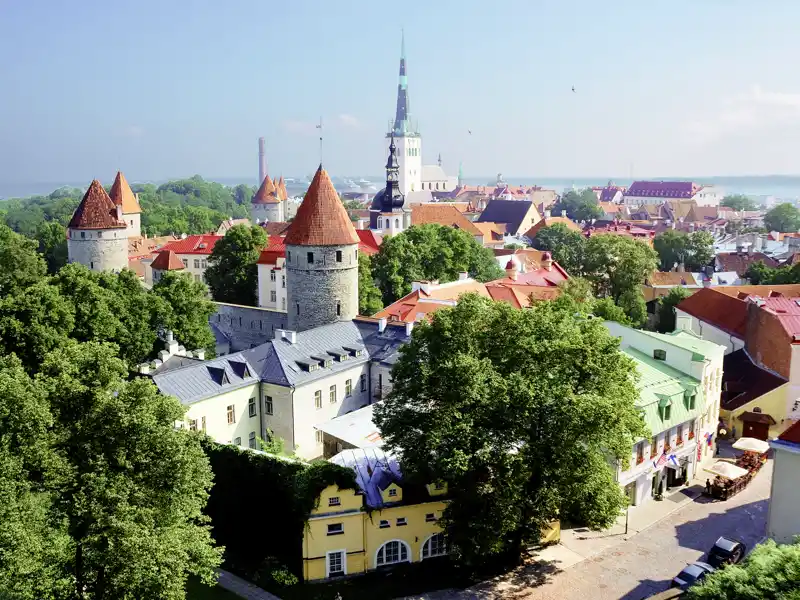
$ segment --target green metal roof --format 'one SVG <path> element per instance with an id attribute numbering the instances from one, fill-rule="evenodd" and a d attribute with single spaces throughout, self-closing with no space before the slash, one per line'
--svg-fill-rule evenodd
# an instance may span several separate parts
<path id="1" fill-rule="evenodd" d="M 639 377 L 637 385 L 639 396 L 636 405 L 641 411 L 644 419 L 652 434 L 666 430 L 700 415 L 704 408 L 704 398 L 703 389 L 698 380 L 677 370 L 669 365 L 633 348 L 627 348 L 623 351 L 634 360 Z M 661 418 L 660 407 L 670 406 L 670 418 L 665 420 Z M 696 394 L 694 408 L 690 409 L 689 399 L 693 393 Z"/>
<path id="2" fill-rule="evenodd" d="M 665 343 L 691 351 L 695 353 L 693 360 L 698 361 L 702 361 L 707 357 L 719 352 L 721 346 L 715 343 L 705 340 L 690 332 L 682 331 L 677 331 L 665 334 L 641 330 L 640 332 Z"/>

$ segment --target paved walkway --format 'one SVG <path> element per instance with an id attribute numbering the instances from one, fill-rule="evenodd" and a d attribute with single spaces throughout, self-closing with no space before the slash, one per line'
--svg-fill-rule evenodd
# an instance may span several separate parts
<path id="1" fill-rule="evenodd" d="M 225 570 L 218 569 L 218 585 L 223 588 L 247 600 L 281 600 L 278 597 L 268 592 Z"/>
<path id="2" fill-rule="evenodd" d="M 736 537 L 745 542 L 749 549 L 764 538 L 772 469 L 770 460 L 746 489 L 727 501 L 715 501 L 694 493 L 701 491 L 692 485 L 679 496 L 670 495 L 660 502 L 653 502 L 630 509 L 628 535 L 624 534 L 624 516 L 612 529 L 602 532 L 591 532 L 580 529 L 562 531 L 562 543 L 545 549 L 536 555 L 536 562 L 496 580 L 463 591 L 449 590 L 413 597 L 417 600 L 482 600 L 486 599 L 567 600 L 639 600 L 668 587 L 670 581 L 686 564 L 700 559 L 720 535 Z M 723 457 L 730 452 L 722 449 Z"/>

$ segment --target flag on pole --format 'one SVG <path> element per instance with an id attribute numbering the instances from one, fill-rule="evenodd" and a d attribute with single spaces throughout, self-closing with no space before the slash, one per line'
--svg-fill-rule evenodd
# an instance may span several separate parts
<path id="1" fill-rule="evenodd" d="M 662 453 L 662 454 L 653 464 L 656 469 L 662 466 L 666 463 L 667 460 L 666 453 Z"/>
<path id="2" fill-rule="evenodd" d="M 673 463 L 676 466 L 680 466 L 676 457 L 673 453 L 672 455 L 669 456 L 669 461 Z"/>

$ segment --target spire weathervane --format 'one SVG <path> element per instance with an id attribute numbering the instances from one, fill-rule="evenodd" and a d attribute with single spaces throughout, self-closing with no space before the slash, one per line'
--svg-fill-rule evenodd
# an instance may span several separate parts
<path id="1" fill-rule="evenodd" d="M 320 166 L 322 165 L 323 159 L 323 137 L 322 133 L 323 125 L 322 118 L 320 115 L 319 124 L 315 127 L 320 130 L 319 143 Z"/>

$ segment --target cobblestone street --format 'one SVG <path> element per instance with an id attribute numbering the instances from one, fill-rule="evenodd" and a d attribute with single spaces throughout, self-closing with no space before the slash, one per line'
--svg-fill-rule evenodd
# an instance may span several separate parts
<path id="1" fill-rule="evenodd" d="M 539 569 L 528 568 L 477 588 L 461 591 L 445 591 L 422 596 L 420 600 L 453 600 L 507 598 L 531 600 L 617 600 L 639 600 L 669 587 L 670 580 L 688 563 L 701 559 L 719 536 L 724 535 L 741 539 L 750 549 L 765 536 L 772 467 L 771 459 L 745 490 L 727 501 L 711 501 L 701 496 L 690 501 L 651 526 L 629 536 L 610 535 L 601 540 L 598 552 L 584 559 L 567 549 L 565 561 L 555 559 L 540 565 Z"/>

